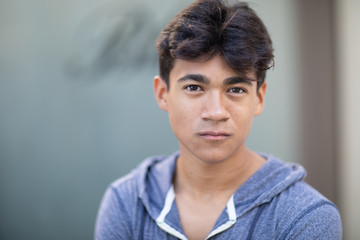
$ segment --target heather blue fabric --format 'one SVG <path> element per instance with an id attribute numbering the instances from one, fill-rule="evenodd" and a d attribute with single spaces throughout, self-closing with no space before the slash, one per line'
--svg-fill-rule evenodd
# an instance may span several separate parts
<path id="1" fill-rule="evenodd" d="M 342 229 L 340 216 L 336 206 L 314 189 L 303 181 L 306 174 L 305 170 L 298 164 L 286 164 L 271 155 L 263 155 L 267 160 L 265 164 L 236 191 L 233 196 L 237 221 L 229 228 L 209 238 L 210 239 L 322 239 L 342 239 Z M 178 152 L 168 157 L 164 156 L 148 158 L 137 168 L 128 175 L 112 183 L 107 190 L 104 196 L 98 213 L 95 230 L 95 239 L 123 239 L 127 240 L 134 239 L 138 240 L 143 239 L 179 239 L 158 227 L 156 220 L 163 209 L 166 196 L 172 186 L 172 179 Z M 175 201 L 174 201 L 169 212 L 165 218 L 165 222 L 175 230 L 185 235 L 181 227 Z M 229 220 L 227 207 L 219 217 L 214 227 L 216 229 Z"/>

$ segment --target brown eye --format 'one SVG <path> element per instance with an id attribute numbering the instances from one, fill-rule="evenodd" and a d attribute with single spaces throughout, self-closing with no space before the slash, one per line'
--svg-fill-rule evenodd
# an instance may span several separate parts
<path id="1" fill-rule="evenodd" d="M 202 90 L 200 86 L 196 85 L 189 85 L 185 87 L 185 89 L 191 92 L 197 91 L 201 91 Z"/>
<path id="2" fill-rule="evenodd" d="M 242 88 L 236 87 L 229 89 L 229 91 L 227 92 L 238 94 L 246 92 L 246 90 Z"/>

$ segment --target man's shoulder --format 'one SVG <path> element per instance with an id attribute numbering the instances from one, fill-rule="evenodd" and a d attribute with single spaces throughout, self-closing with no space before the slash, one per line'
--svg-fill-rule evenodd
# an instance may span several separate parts
<path id="1" fill-rule="evenodd" d="M 274 239 L 302 238 L 307 239 L 341 239 L 341 219 L 337 207 L 323 195 L 314 188 L 304 181 L 306 174 L 305 169 L 299 164 L 284 162 L 271 156 L 266 159 L 268 159 L 267 165 L 262 168 L 254 178 L 256 180 L 252 187 L 259 185 L 264 187 L 259 187 L 260 201 L 259 209 L 263 209 L 263 216 L 260 218 L 267 227 L 270 224 L 274 230 Z M 269 233 L 268 228 L 265 232 Z"/>
<path id="2" fill-rule="evenodd" d="M 109 185 L 102 199 L 97 217 L 95 234 L 97 239 L 131 239 L 136 233 L 136 226 L 144 221 L 145 210 L 144 206 L 151 210 L 147 196 L 144 194 L 147 184 L 146 182 L 154 168 L 166 158 L 159 156 L 157 157 L 150 157 L 141 162 L 140 165 L 133 170 L 128 174 L 116 180 Z"/>
<path id="3" fill-rule="evenodd" d="M 311 186 L 304 181 L 300 181 L 290 186 L 280 194 L 278 198 L 279 203 L 285 211 L 290 211 L 294 212 L 303 211 L 307 209 L 314 209 L 318 206 L 323 205 L 328 205 L 336 209 L 337 209 L 335 205 L 323 195 Z"/>
<path id="4" fill-rule="evenodd" d="M 278 198 L 277 206 L 277 210 L 278 225 L 281 229 L 282 235 L 279 239 L 286 239 L 291 236 L 301 235 L 317 239 L 323 239 L 324 233 L 320 235 L 315 235 L 323 232 L 327 232 L 326 237 L 334 237 L 329 239 L 341 239 L 341 218 L 338 210 L 335 204 L 333 203 L 311 186 L 303 181 L 299 181 L 280 194 Z"/>

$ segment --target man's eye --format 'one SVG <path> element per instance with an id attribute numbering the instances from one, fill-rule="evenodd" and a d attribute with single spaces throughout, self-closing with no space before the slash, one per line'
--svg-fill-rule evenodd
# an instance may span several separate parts
<path id="1" fill-rule="evenodd" d="M 201 91 L 202 90 L 200 86 L 196 85 L 188 85 L 190 86 L 186 86 L 185 89 L 192 92 L 197 91 Z"/>
<path id="2" fill-rule="evenodd" d="M 233 93 L 237 93 L 237 94 L 241 93 L 246 92 L 246 90 L 242 88 L 238 87 L 235 87 L 228 90 L 230 91 L 228 92 Z"/>

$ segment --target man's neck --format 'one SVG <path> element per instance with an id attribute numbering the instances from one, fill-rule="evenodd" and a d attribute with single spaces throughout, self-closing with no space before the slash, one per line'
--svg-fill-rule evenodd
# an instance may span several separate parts
<path id="1" fill-rule="evenodd" d="M 214 225 L 233 193 L 253 174 L 262 166 L 265 160 L 255 153 L 247 149 L 221 162 L 214 163 L 210 163 L 197 158 L 187 152 L 182 151 L 177 161 L 174 182 L 174 188 L 176 196 L 176 202 L 179 214 L 181 224 L 185 233 L 189 239 L 205 239 L 210 232 Z"/>
<path id="2" fill-rule="evenodd" d="M 183 193 L 192 195 L 194 198 L 198 198 L 216 196 L 219 194 L 231 195 L 266 162 L 261 156 L 246 148 L 244 150 L 224 161 L 217 163 L 209 163 L 202 161 L 191 155 L 181 153 L 177 162 L 176 171 L 174 180 L 175 194 Z"/>

